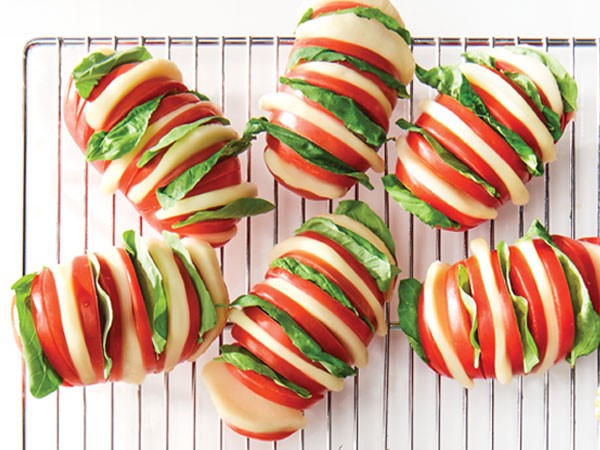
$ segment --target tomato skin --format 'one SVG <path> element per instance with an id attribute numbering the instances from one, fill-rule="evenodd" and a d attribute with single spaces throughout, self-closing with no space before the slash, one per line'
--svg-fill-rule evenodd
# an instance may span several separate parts
<path id="1" fill-rule="evenodd" d="M 237 433 L 248 438 L 266 441 L 276 441 L 284 439 L 288 437 L 292 434 L 298 430 L 293 430 L 274 433 L 255 433 L 238 428 L 228 423 L 227 424 L 228 427 Z"/>

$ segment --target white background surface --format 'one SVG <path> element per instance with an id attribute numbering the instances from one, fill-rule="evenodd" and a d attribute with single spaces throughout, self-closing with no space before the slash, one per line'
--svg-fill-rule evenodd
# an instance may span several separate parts
<path id="1" fill-rule="evenodd" d="M 14 400 L 20 390 L 20 373 L 13 370 L 18 364 L 19 356 L 11 338 L 8 317 L 9 285 L 20 276 L 21 264 L 20 248 L 22 129 L 22 50 L 27 40 L 40 36 L 185 35 L 291 35 L 296 19 L 297 2 L 277 0 L 237 1 L 233 0 L 197 1 L 168 0 L 164 2 L 115 0 L 92 2 L 70 0 L 5 2 L 0 15 L 0 34 L 3 52 L 0 74 L 3 106 L 0 110 L 3 155 L 0 166 L 0 178 L 3 183 L 1 233 L 3 245 L 0 255 L 0 361 L 12 370 L 0 372 L 0 405 L 7 398 Z M 598 0 L 574 0 L 565 4 L 564 0 L 541 1 L 527 0 L 504 0 L 500 2 L 469 0 L 440 1 L 420 0 L 414 3 L 394 1 L 413 36 L 452 36 L 543 37 L 599 37 L 598 11 Z M 13 449 L 11 439 L 18 418 L 13 417 L 9 420 L 0 419 L 0 448 Z M 4 408 L 3 415 L 11 414 Z"/>

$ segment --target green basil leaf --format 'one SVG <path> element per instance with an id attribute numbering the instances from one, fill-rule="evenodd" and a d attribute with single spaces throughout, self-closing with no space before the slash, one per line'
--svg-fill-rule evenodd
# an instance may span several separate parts
<path id="1" fill-rule="evenodd" d="M 399 283 L 398 294 L 399 299 L 398 308 L 399 326 L 405 334 L 411 346 L 416 354 L 427 364 L 429 363 L 422 344 L 418 326 L 418 309 L 419 299 L 422 288 L 422 283 L 413 278 L 403 280 Z"/>
<path id="2" fill-rule="evenodd" d="M 150 118 L 153 113 L 159 106 L 162 96 L 159 96 L 133 108 L 127 115 L 108 132 L 101 130 L 94 133 L 89 139 L 86 150 L 86 157 L 87 161 L 105 160 L 114 160 L 124 156 L 134 150 L 147 129 Z"/>
<path id="3" fill-rule="evenodd" d="M 477 305 L 471 294 L 470 282 L 468 272 L 465 266 L 461 264 L 458 266 L 457 275 L 457 284 L 460 291 L 461 301 L 468 313 L 471 321 L 471 327 L 469 335 L 471 344 L 473 348 L 473 367 L 478 368 L 480 365 L 481 350 L 478 335 Z"/>
<path id="4" fill-rule="evenodd" d="M 361 236 L 342 226 L 338 225 L 331 220 L 325 217 L 313 217 L 307 221 L 299 228 L 294 232 L 297 234 L 307 231 L 311 231 L 316 232 L 341 245 L 361 263 L 373 278 L 381 292 L 387 292 L 400 271 L 388 258 L 385 254 L 378 249 L 371 243 Z"/>
<path id="5" fill-rule="evenodd" d="M 437 154 L 446 164 L 466 178 L 467 178 L 484 188 L 489 195 L 496 198 L 500 197 L 499 192 L 491 185 L 477 174 L 469 167 L 465 164 L 452 153 L 442 146 L 437 139 L 422 128 L 403 119 L 399 119 L 396 123 L 399 127 L 405 130 L 415 132 L 421 134 L 434 150 Z"/>
<path id="6" fill-rule="evenodd" d="M 221 353 L 215 360 L 226 362 L 243 371 L 252 371 L 271 379 L 274 383 L 295 393 L 301 398 L 306 399 L 312 398 L 312 394 L 306 389 L 299 386 L 276 372 L 253 354 L 241 346 L 231 345 L 222 345 L 220 349 Z"/>
<path id="7" fill-rule="evenodd" d="M 499 123 L 491 114 L 481 99 L 475 92 L 465 77 L 457 66 L 441 66 L 433 68 L 428 71 L 417 65 L 416 72 L 417 78 L 422 82 L 457 100 L 483 120 L 495 131 L 506 140 L 526 166 L 529 173 L 535 176 L 543 175 L 543 164 L 532 148 L 528 146 L 519 134 Z"/>
<path id="8" fill-rule="evenodd" d="M 211 101 L 209 97 L 195 90 L 186 91 L 196 96 L 199 100 L 204 101 Z"/>
<path id="9" fill-rule="evenodd" d="M 240 296 L 230 306 L 248 307 L 257 306 L 262 310 L 280 325 L 292 342 L 294 346 L 312 361 L 321 364 L 328 372 L 337 377 L 342 378 L 356 374 L 356 370 L 344 362 L 332 355 L 323 351 L 319 344 L 308 335 L 304 330 L 289 314 L 267 301 L 257 296 L 250 294 Z"/>
<path id="10" fill-rule="evenodd" d="M 106 291 L 101 287 L 99 279 L 100 277 L 100 264 L 97 258 L 94 254 L 90 254 L 88 257 L 93 276 L 96 294 L 97 294 L 100 319 L 102 330 L 102 344 L 104 360 L 104 378 L 108 379 L 112 369 L 112 359 L 108 353 L 107 346 L 107 339 L 113 323 L 113 311 L 111 299 Z"/>
<path id="11" fill-rule="evenodd" d="M 408 212 L 414 215 L 420 220 L 431 227 L 437 227 L 445 229 L 452 229 L 456 230 L 460 229 L 461 224 L 451 219 L 416 196 L 407 188 L 402 184 L 394 174 L 390 174 L 382 177 L 383 185 L 391 197 L 397 202 Z"/>
<path id="12" fill-rule="evenodd" d="M 234 219 L 263 214 L 268 212 L 275 208 L 275 205 L 265 199 L 248 197 L 249 198 L 240 198 L 233 201 L 220 208 L 212 210 L 207 210 L 199 211 L 185 219 L 173 225 L 174 230 L 194 223 L 210 220 Z"/>
<path id="13" fill-rule="evenodd" d="M 104 76 L 111 72 L 115 68 L 121 65 L 134 62 L 141 62 L 152 58 L 151 54 L 143 47 L 135 47 L 124 51 L 113 53 L 109 55 L 99 52 L 94 52 L 85 57 L 73 70 L 72 75 L 75 86 L 79 94 L 83 99 L 87 99 L 94 88 Z"/>
<path id="14" fill-rule="evenodd" d="M 123 233 L 124 248 L 128 253 L 134 266 L 136 274 L 143 296 L 145 303 L 149 321 L 152 332 L 152 341 L 156 353 L 161 354 L 164 350 L 168 335 L 168 302 L 167 297 L 162 280 L 162 275 L 153 260 L 143 239 L 132 230 L 128 230 Z"/>
<path id="15" fill-rule="evenodd" d="M 392 75 L 360 59 L 321 47 L 302 47 L 294 50 L 289 57 L 287 68 L 290 69 L 297 65 L 299 61 L 315 61 L 338 62 L 345 62 L 351 65 L 357 69 L 363 71 L 370 73 L 376 76 L 386 85 L 395 91 L 399 98 L 409 98 L 410 96 L 405 85 L 400 82 Z"/>
<path id="16" fill-rule="evenodd" d="M 180 260 L 183 264 L 192 281 L 199 302 L 201 323 L 197 343 L 202 342 L 204 333 L 214 328 L 217 322 L 217 317 L 216 308 L 212 300 L 212 298 L 187 249 L 181 241 L 178 235 L 174 233 L 163 231 L 163 241 L 173 252 Z"/>
<path id="17" fill-rule="evenodd" d="M 167 185 L 156 190 L 156 196 L 162 208 L 166 210 L 172 207 L 177 201 L 181 199 L 199 183 L 215 166 L 219 162 L 227 158 L 236 156 L 244 152 L 250 145 L 255 136 L 245 136 L 240 139 L 227 142 L 222 148 L 207 159 L 189 168 Z"/>
<path id="18" fill-rule="evenodd" d="M 503 48 L 514 53 L 530 56 L 535 58 L 544 64 L 550 70 L 558 85 L 563 101 L 565 112 L 573 112 L 577 110 L 577 104 L 578 88 L 576 83 L 572 76 L 567 71 L 557 59 L 547 53 L 531 47 L 525 46 L 512 46 Z"/>
<path id="19" fill-rule="evenodd" d="M 193 122 L 181 125 L 173 128 L 166 134 L 152 147 L 144 152 L 142 156 L 137 163 L 137 167 L 140 168 L 144 166 L 154 158 L 160 151 L 186 136 L 197 128 L 210 122 L 218 122 L 224 125 L 229 125 L 230 121 L 225 118 L 217 116 L 208 116 Z"/>
<path id="20" fill-rule="evenodd" d="M 347 297 L 339 286 L 330 280 L 324 275 L 318 271 L 310 267 L 291 257 L 282 257 L 274 260 L 270 263 L 270 268 L 280 268 L 288 272 L 314 284 L 327 294 L 352 312 L 356 316 L 365 322 L 373 333 L 375 330 L 373 325 L 366 317 L 362 317 L 351 302 Z"/>
<path id="21" fill-rule="evenodd" d="M 297 25 L 298 26 L 312 19 L 312 14 L 313 16 L 314 12 L 313 8 L 308 8 L 310 9 L 307 9 L 299 21 Z"/>
<path id="22" fill-rule="evenodd" d="M 317 103 L 327 110 L 344 123 L 345 127 L 358 137 L 365 141 L 369 145 L 378 148 L 387 140 L 386 131 L 378 125 L 366 114 L 362 110 L 358 104 L 352 99 L 329 90 L 320 87 L 314 86 L 303 80 L 280 77 L 280 83 L 299 91 L 307 98 Z"/>
<path id="23" fill-rule="evenodd" d="M 585 282 L 574 263 L 556 246 L 551 236 L 543 225 L 537 220 L 535 220 L 528 232 L 520 239 L 527 240 L 531 240 L 537 238 L 541 239 L 551 246 L 560 262 L 568 282 L 575 321 L 575 336 L 573 346 L 571 351 L 567 358 L 568 362 L 573 366 L 578 357 L 587 355 L 597 349 L 600 344 L 600 317 L 594 310 Z"/>
<path id="24" fill-rule="evenodd" d="M 33 281 L 38 273 L 32 273 L 24 276 L 14 283 L 11 288 L 15 293 L 15 304 L 18 316 L 18 326 L 19 334 L 23 349 L 23 356 L 27 368 L 29 389 L 31 394 L 36 398 L 41 398 L 57 390 L 62 382 L 62 378 L 51 365 L 44 353 L 38 337 L 31 309 L 31 289 Z"/>
<path id="25" fill-rule="evenodd" d="M 483 50 L 475 50 L 473 51 L 469 51 L 462 54 L 462 55 L 466 61 L 478 64 L 494 69 L 496 69 L 496 61 L 494 57 L 487 52 Z"/>
<path id="26" fill-rule="evenodd" d="M 502 273 L 506 285 L 512 301 L 518 326 L 523 349 L 524 365 L 524 372 L 527 374 L 540 362 L 538 349 L 535 341 L 529 329 L 528 322 L 528 302 L 524 297 L 516 295 L 513 290 L 510 278 L 510 249 L 508 245 L 502 241 L 496 247 Z"/>
<path id="27" fill-rule="evenodd" d="M 247 124 L 243 136 L 256 135 L 262 132 L 266 132 L 274 137 L 292 149 L 308 162 L 332 173 L 347 176 L 355 179 L 364 186 L 370 190 L 374 189 L 365 173 L 357 171 L 351 166 L 336 157 L 307 139 L 288 129 L 272 123 L 264 118 L 252 118 Z"/>
<path id="28" fill-rule="evenodd" d="M 383 220 L 364 202 L 356 200 L 343 200 L 338 205 L 334 212 L 335 214 L 344 215 L 362 224 L 380 238 L 392 255 L 396 254 L 395 244 L 390 230 Z"/>

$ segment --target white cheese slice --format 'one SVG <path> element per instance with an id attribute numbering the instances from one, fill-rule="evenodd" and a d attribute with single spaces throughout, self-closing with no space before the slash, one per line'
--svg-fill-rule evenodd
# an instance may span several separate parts
<path id="1" fill-rule="evenodd" d="M 397 147 L 398 158 L 401 160 L 406 170 L 412 177 L 447 204 L 464 215 L 478 219 L 490 220 L 497 218 L 497 210 L 487 206 L 466 194 L 454 185 L 446 181 L 439 176 L 434 171 L 424 164 L 419 156 L 415 154 L 406 141 L 407 140 L 403 137 L 398 140 Z"/>
<path id="2" fill-rule="evenodd" d="M 80 319 L 79 311 L 72 280 L 73 275 L 72 266 L 69 262 L 64 264 L 60 264 L 51 269 L 55 282 L 63 330 L 69 353 L 78 375 L 81 381 L 84 385 L 92 384 L 96 381 L 96 377 L 94 369 L 86 343 L 83 328 Z"/>
<path id="3" fill-rule="evenodd" d="M 308 311 L 315 318 L 325 325 L 351 355 L 352 363 L 359 367 L 365 367 L 368 362 L 368 354 L 367 349 L 357 334 L 333 312 L 313 297 L 300 289 L 288 281 L 280 278 L 268 278 L 262 282 L 271 287 L 292 300 Z"/>
<path id="4" fill-rule="evenodd" d="M 423 310 L 424 320 L 428 327 L 432 337 L 443 359 L 450 376 L 462 384 L 465 388 L 470 388 L 474 385 L 473 381 L 467 374 L 458 356 L 457 351 L 451 338 L 447 313 L 443 317 L 439 313 L 439 308 L 445 308 L 446 301 L 443 297 L 445 294 L 445 280 L 449 269 L 449 265 L 436 261 L 429 267 L 423 287 Z"/>
<path id="5" fill-rule="evenodd" d="M 375 323 L 373 324 L 378 335 L 383 336 L 387 333 L 387 328 L 383 308 L 376 297 L 363 280 L 341 256 L 327 244 L 305 236 L 297 236 L 287 239 L 281 242 L 274 247 L 269 254 L 269 262 L 282 256 L 294 252 L 299 251 L 314 255 L 335 269 L 345 278 L 354 285 L 366 300 L 375 317 Z"/>
<path id="6" fill-rule="evenodd" d="M 162 59 L 149 59 L 138 64 L 130 70 L 114 79 L 98 97 L 94 101 L 89 103 L 86 109 L 86 120 L 88 124 L 92 129 L 97 130 L 101 129 L 110 113 L 127 94 L 142 83 L 155 78 L 163 78 L 182 82 L 182 75 L 176 64 L 170 61 Z"/>
<path id="7" fill-rule="evenodd" d="M 486 242 L 481 237 L 471 241 L 470 247 L 473 255 L 477 260 L 484 286 L 485 292 L 489 302 L 489 306 L 494 330 L 494 365 L 496 378 L 503 384 L 509 383 L 513 375 L 508 353 L 506 335 L 506 329 L 504 315 L 505 314 L 502 303 L 500 290 L 493 270 L 490 250 Z"/>
<path id="8" fill-rule="evenodd" d="M 198 127 L 176 142 L 168 149 L 152 172 L 146 176 L 143 180 L 131 188 L 128 192 L 127 196 L 134 203 L 139 203 L 157 186 L 160 181 L 173 172 L 186 161 L 195 155 L 222 141 L 228 141 L 237 138 L 237 133 L 233 128 L 217 124 L 210 124 Z"/>
<path id="9" fill-rule="evenodd" d="M 458 137 L 475 153 L 483 159 L 500 179 L 507 189 L 512 202 L 517 205 L 523 205 L 529 202 L 529 194 L 525 185 L 518 175 L 506 161 L 490 146 L 479 136 L 457 115 L 449 109 L 442 105 L 427 98 L 421 103 L 420 108 L 422 112 L 428 115 L 444 126 Z"/>
<path id="10" fill-rule="evenodd" d="M 190 319 L 188 301 L 184 283 L 174 258 L 176 257 L 171 250 L 162 241 L 152 238 L 147 240 L 148 251 L 162 276 L 162 280 L 167 299 L 168 307 L 168 329 L 167 340 L 164 351 L 165 353 L 165 363 L 164 368 L 165 372 L 172 370 L 181 358 L 190 328 Z"/>
<path id="11" fill-rule="evenodd" d="M 186 104 L 162 117 L 150 125 L 148 127 L 133 150 L 125 155 L 117 159 L 110 162 L 102 175 L 100 186 L 101 191 L 110 195 L 114 194 L 118 188 L 121 179 L 127 168 L 133 160 L 147 144 L 152 137 L 168 123 L 180 114 L 195 106 L 191 104 Z"/>
<path id="12" fill-rule="evenodd" d="M 304 23 L 296 28 L 296 39 L 321 38 L 327 38 L 353 44 L 367 49 L 387 60 L 396 70 L 400 76 L 399 81 L 406 86 L 412 79 L 415 66 L 413 57 L 410 48 L 398 34 L 388 29 L 377 20 L 365 19 L 352 14 L 342 14 L 340 15 L 323 15 Z"/>
<path id="13" fill-rule="evenodd" d="M 217 322 L 214 328 L 204 333 L 202 343 L 188 359 L 188 361 L 194 361 L 209 347 L 216 337 L 220 334 L 226 323 L 229 310 L 221 305 L 229 305 L 229 296 L 228 291 L 223 279 L 219 263 L 214 249 L 207 243 L 198 239 L 188 238 L 184 238 L 182 242 L 190 254 L 193 263 L 202 278 L 211 297 L 212 302 L 216 306 Z"/>
<path id="14" fill-rule="evenodd" d="M 146 371 L 142 355 L 141 345 L 136 331 L 130 286 L 127 276 L 127 270 L 120 254 L 116 248 L 110 248 L 100 254 L 103 258 L 109 268 L 117 289 L 121 320 L 122 371 L 121 380 L 133 384 L 138 384 L 142 383 L 146 375 Z"/>
<path id="15" fill-rule="evenodd" d="M 405 27 L 404 23 L 395 7 L 387 0 L 358 0 L 353 3 L 381 10 L 383 12 L 387 15 L 393 17 L 401 27 Z M 304 14 L 310 7 L 315 11 L 329 4 L 339 3 L 339 0 L 310 0 L 303 2 L 299 10 L 300 16 Z"/>
<path id="16" fill-rule="evenodd" d="M 218 207 L 223 206 L 237 199 L 257 196 L 257 188 L 255 184 L 243 182 L 243 183 L 226 187 L 194 196 L 184 198 L 176 202 L 174 206 L 166 210 L 161 207 L 155 214 L 158 219 L 162 220 L 186 214 Z"/>
<path id="17" fill-rule="evenodd" d="M 324 112 L 308 104 L 301 99 L 289 93 L 282 92 L 268 94 L 262 97 L 259 102 L 259 107 L 264 110 L 269 111 L 277 110 L 287 112 L 303 119 L 344 143 L 364 159 L 369 162 L 370 166 L 377 172 L 383 172 L 385 164 L 382 158 L 369 146 L 345 127 L 343 123 Z"/>
<path id="18" fill-rule="evenodd" d="M 259 395 L 248 388 L 233 375 L 227 368 L 225 362 L 212 360 L 204 366 L 201 375 L 220 417 L 227 423 L 241 430 L 253 433 L 273 433 L 293 431 L 303 428 L 307 423 L 302 411 L 275 403 Z"/>
<path id="19" fill-rule="evenodd" d="M 543 311 L 547 329 L 547 343 L 546 352 L 543 360 L 538 365 L 535 370 L 540 373 L 544 372 L 554 365 L 558 356 L 560 332 L 554 297 L 550 279 L 532 241 L 525 241 L 517 242 L 516 246 L 522 253 L 529 266 L 542 302 Z"/>
<path id="20" fill-rule="evenodd" d="M 255 322 L 248 317 L 242 310 L 235 309 L 230 312 L 230 318 L 231 322 L 239 326 L 272 352 L 304 374 L 308 378 L 332 391 L 338 392 L 342 390 L 344 385 L 344 380 L 335 376 L 324 370 L 317 367 L 306 361 L 290 350 L 273 337 Z"/>
<path id="21" fill-rule="evenodd" d="M 556 149 L 553 137 L 544 123 L 536 114 L 529 105 L 509 83 L 503 79 L 501 75 L 478 64 L 470 63 L 459 65 L 461 71 L 465 76 L 469 82 L 485 91 L 492 96 L 502 105 L 530 131 L 541 151 L 541 159 L 543 163 L 553 162 L 556 158 Z"/>
<path id="22" fill-rule="evenodd" d="M 521 72 L 528 76 L 544 94 L 550 104 L 551 109 L 560 116 L 563 114 L 563 104 L 561 94 L 556 80 L 547 66 L 540 61 L 533 57 L 512 52 L 502 47 L 494 47 L 486 51 L 498 61 L 503 61 L 513 66 Z"/>

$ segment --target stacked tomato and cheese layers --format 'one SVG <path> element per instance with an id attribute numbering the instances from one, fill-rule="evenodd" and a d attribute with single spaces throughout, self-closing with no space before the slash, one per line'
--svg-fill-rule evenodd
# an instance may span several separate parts
<path id="1" fill-rule="evenodd" d="M 597 349 L 600 342 L 600 240 L 596 238 L 573 239 L 556 235 L 551 236 L 537 220 L 526 235 L 510 246 L 502 242 L 492 252 L 481 238 L 471 242 L 471 257 L 451 265 L 436 261 L 430 267 L 423 285 L 415 279 L 402 280 L 399 289 L 399 323 L 418 355 L 438 373 L 455 379 L 467 387 L 472 387 L 474 378 L 494 378 L 503 383 L 509 383 L 513 376 L 534 372 L 541 373 L 565 358 L 573 365 L 576 359 Z"/>
<path id="2" fill-rule="evenodd" d="M 101 190 L 111 194 L 120 189 L 147 222 L 159 230 L 176 231 L 180 234 L 200 238 L 216 246 L 223 245 L 235 235 L 240 217 L 266 212 L 273 207 L 270 203 L 256 198 L 256 185 L 242 181 L 238 155 L 249 147 L 250 139 L 240 139 L 218 107 L 202 94 L 189 90 L 182 82 L 182 74 L 173 62 L 162 59 L 153 59 L 144 47 L 136 47 L 123 52 L 99 51 L 90 54 L 73 70 L 64 103 L 64 116 L 66 125 L 76 143 L 85 152 L 86 158 L 102 173 Z"/>
<path id="3" fill-rule="evenodd" d="M 163 232 L 163 239 L 143 239 L 129 231 L 123 234 L 125 248 L 114 248 L 77 257 L 70 261 L 25 276 L 14 284 L 15 304 L 13 319 L 17 338 L 21 346 L 27 368 L 29 389 L 34 397 L 44 397 L 60 386 L 88 385 L 108 381 L 142 382 L 147 374 L 172 370 L 179 362 L 195 360 L 220 333 L 226 322 L 226 309 L 218 306 L 228 304 L 228 293 L 223 281 L 215 251 L 208 243 L 192 238 L 179 239 L 175 233 Z"/>
<path id="4" fill-rule="evenodd" d="M 339 198 L 358 182 L 372 189 L 369 179 L 364 172 L 371 168 L 378 172 L 384 171 L 384 161 L 376 152 L 386 140 L 390 117 L 398 97 L 407 97 L 406 85 L 413 79 L 414 61 L 410 50 L 411 38 L 399 14 L 388 0 L 360 0 L 354 1 L 319 0 L 310 2 L 296 30 L 295 42 L 290 54 L 285 75 L 281 77 L 279 91 L 260 98 L 260 108 L 270 112 L 270 118 L 251 119 L 246 130 L 251 134 L 267 132 L 267 143 L 264 153 L 264 159 L 270 171 L 281 184 L 297 194 L 310 199 L 328 199 Z"/>
<path id="5" fill-rule="evenodd" d="M 311 218 L 298 229 L 295 236 L 278 244 L 270 253 L 270 266 L 263 281 L 255 285 L 250 292 L 233 302 L 231 314 L 233 344 L 222 346 L 220 357 L 206 365 L 202 375 L 220 416 L 231 428 L 248 437 L 267 440 L 280 440 L 306 425 L 303 410 L 322 398 L 325 391 L 341 391 L 345 377 L 355 373 L 353 366 L 364 367 L 368 362 L 367 347 L 375 334 L 384 335 L 387 331 L 383 305 L 391 293 L 398 270 L 395 265 L 395 248 L 390 232 L 382 220 L 365 203 L 351 200 L 341 202 L 335 213 Z"/>
<path id="6" fill-rule="evenodd" d="M 429 225 L 449 230 L 464 230 L 496 217 L 498 208 L 508 200 L 517 205 L 527 204 L 529 196 L 525 183 L 533 176 L 541 176 L 545 164 L 556 159 L 556 144 L 576 109 L 577 87 L 573 79 L 556 59 L 534 48 L 519 45 L 465 53 L 466 62 L 458 66 L 441 66 L 428 71 L 417 67 L 417 77 L 424 83 L 437 89 L 440 94 L 434 99 L 424 100 L 421 105 L 421 113 L 413 125 L 400 119 L 398 125 L 408 131 L 397 143 L 398 160 L 395 173 L 384 177 L 383 182 L 389 193 L 407 210 Z"/>

